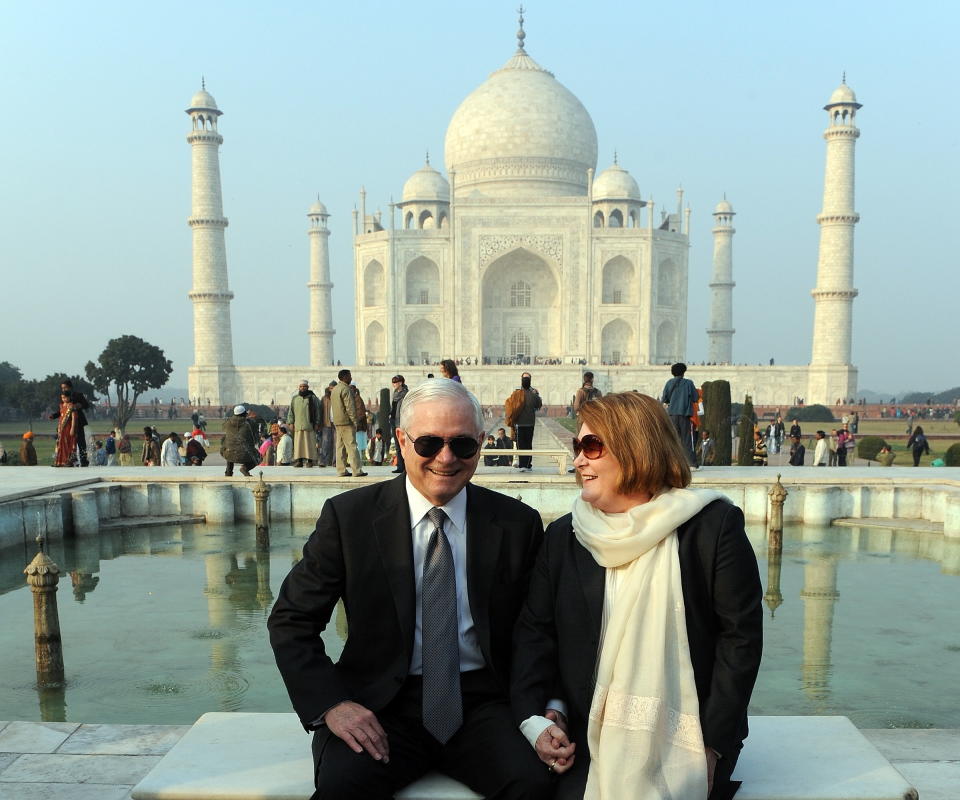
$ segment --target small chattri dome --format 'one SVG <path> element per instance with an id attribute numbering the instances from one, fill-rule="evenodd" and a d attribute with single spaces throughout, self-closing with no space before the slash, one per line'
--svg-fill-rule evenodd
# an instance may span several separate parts
<path id="1" fill-rule="evenodd" d="M 423 167 L 414 173 L 404 184 L 402 195 L 402 202 L 418 201 L 423 202 L 450 202 L 450 188 L 449 183 L 445 177 L 427 162 Z"/>
<path id="2" fill-rule="evenodd" d="M 193 95 L 190 105 L 190 110 L 196 109 L 213 110 L 219 110 L 214 97 L 203 88 Z"/>
<path id="3" fill-rule="evenodd" d="M 308 213 L 309 216 L 314 216 L 318 215 L 325 216 L 329 216 L 326 206 L 318 200 L 310 206 Z"/>
<path id="4" fill-rule="evenodd" d="M 636 180 L 624 169 L 615 163 L 599 174 L 593 182 L 593 200 L 627 200 L 640 201 L 640 191 Z"/>
<path id="5" fill-rule="evenodd" d="M 838 104 L 855 104 L 857 101 L 854 91 L 844 82 L 833 92 L 827 106 Z"/>
<path id="6" fill-rule="evenodd" d="M 734 213 L 732 206 L 725 198 L 717 204 L 713 213 L 716 214 L 730 214 Z"/>

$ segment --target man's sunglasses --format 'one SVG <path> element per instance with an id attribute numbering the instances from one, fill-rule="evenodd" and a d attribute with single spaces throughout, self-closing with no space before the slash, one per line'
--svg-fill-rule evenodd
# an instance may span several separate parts
<path id="1" fill-rule="evenodd" d="M 593 434 L 589 434 L 580 439 L 575 436 L 572 440 L 572 444 L 575 457 L 582 453 L 587 459 L 592 460 L 598 459 L 603 455 L 604 449 L 604 443 L 599 437 Z"/>
<path id="2" fill-rule="evenodd" d="M 466 436 L 458 436 L 447 439 L 433 435 L 426 435 L 411 440 L 416 453 L 422 457 L 428 458 L 435 456 L 441 451 L 445 444 L 449 445 L 451 450 L 456 457 L 462 459 L 469 459 L 476 455 L 480 447 L 479 440 Z"/>

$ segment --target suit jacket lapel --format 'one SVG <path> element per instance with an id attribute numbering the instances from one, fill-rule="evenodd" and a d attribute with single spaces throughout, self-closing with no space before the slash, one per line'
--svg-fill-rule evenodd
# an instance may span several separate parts
<path id="1" fill-rule="evenodd" d="M 578 542 L 574 536 L 570 540 L 574 553 L 574 563 L 580 578 L 579 583 L 582 590 L 588 618 L 593 635 L 599 639 L 601 629 L 603 605 L 605 590 L 605 570 L 594 559 L 590 552 Z"/>
<path id="2" fill-rule="evenodd" d="M 373 527 L 389 590 L 394 602 L 408 661 L 412 652 L 416 613 L 416 606 L 412 540 L 409 507 L 405 487 L 405 476 L 401 475 L 394 479 L 386 491 L 387 498 L 381 513 L 374 518 Z M 376 587 L 370 589 L 376 592 Z"/>
<path id="3" fill-rule="evenodd" d="M 472 484 L 467 484 L 467 578 L 469 603 L 481 650 L 488 664 L 492 664 L 490 640 L 489 611 L 490 596 L 497 572 L 497 564 L 503 532 L 502 527 L 498 524 L 490 507 L 482 507 L 477 501 L 476 492 Z"/>

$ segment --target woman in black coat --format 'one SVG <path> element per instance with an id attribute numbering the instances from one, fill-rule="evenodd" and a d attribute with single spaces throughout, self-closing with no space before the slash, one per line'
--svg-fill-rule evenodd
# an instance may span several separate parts
<path id="1" fill-rule="evenodd" d="M 584 406 L 574 448 L 580 493 L 572 512 L 550 525 L 531 580 L 528 597 L 516 627 L 511 696 L 516 720 L 548 769 L 559 774 L 557 798 L 672 797 L 679 800 L 731 797 L 737 786 L 729 780 L 747 732 L 746 712 L 760 662 L 762 646 L 762 592 L 756 559 L 745 533 L 742 512 L 715 492 L 688 489 L 690 472 L 683 448 L 662 406 L 651 397 L 631 392 L 608 395 Z"/>

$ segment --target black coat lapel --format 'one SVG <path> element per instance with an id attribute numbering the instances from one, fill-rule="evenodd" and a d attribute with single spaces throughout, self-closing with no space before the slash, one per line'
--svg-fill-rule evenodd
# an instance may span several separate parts
<path id="1" fill-rule="evenodd" d="M 385 502 L 381 512 L 376 515 L 373 521 L 373 527 L 390 594 L 393 598 L 408 660 L 412 651 L 416 614 L 415 582 L 414 577 L 412 539 L 409 507 L 405 487 L 405 475 L 397 477 L 385 491 Z M 370 591 L 378 591 L 378 587 L 370 587 Z"/>
<path id="2" fill-rule="evenodd" d="M 469 603 L 481 650 L 488 664 L 492 664 L 490 637 L 489 602 L 497 571 L 497 564 L 504 530 L 496 521 L 494 511 L 489 504 L 483 507 L 478 500 L 476 489 L 469 483 L 467 489 L 467 578 Z"/>
<path id="3" fill-rule="evenodd" d="M 570 539 L 570 544 L 574 552 L 574 562 L 580 578 L 579 583 L 582 590 L 587 611 L 587 615 L 594 637 L 599 639 L 601 629 L 603 605 L 605 590 L 605 569 L 596 562 L 590 552 L 577 541 L 574 534 Z"/>

